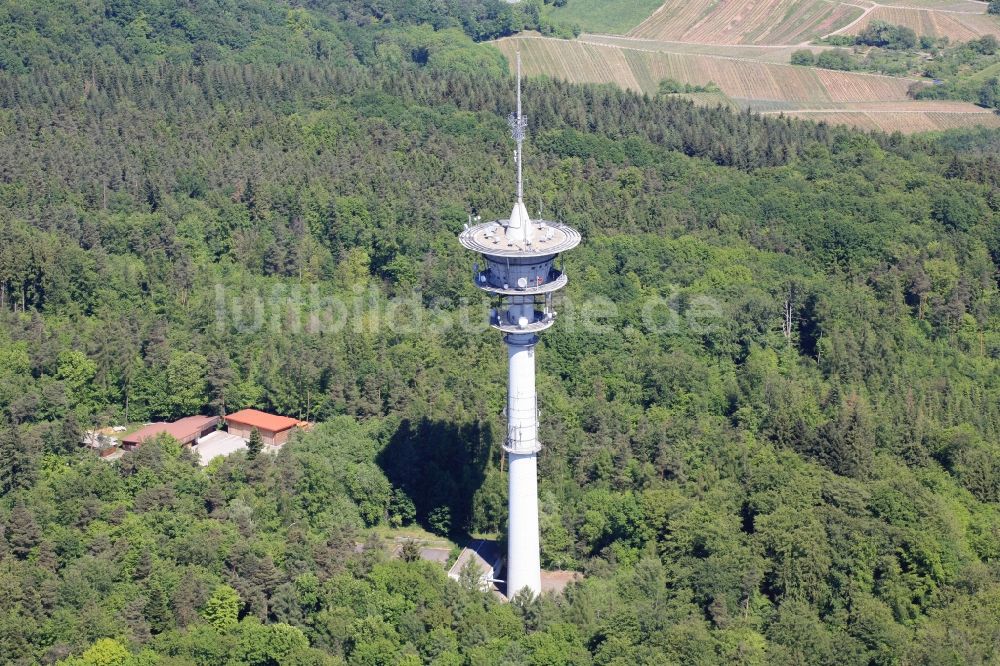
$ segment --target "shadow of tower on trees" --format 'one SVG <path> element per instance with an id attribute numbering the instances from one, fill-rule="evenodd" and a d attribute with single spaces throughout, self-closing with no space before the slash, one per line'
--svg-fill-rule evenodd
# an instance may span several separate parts
<path id="1" fill-rule="evenodd" d="M 494 446 L 495 435 L 489 423 L 471 422 L 461 424 L 423 418 L 416 421 L 408 419 L 402 421 L 376 460 L 394 487 L 402 490 L 414 503 L 417 521 L 432 531 L 441 534 L 464 534 L 473 528 L 473 506 L 477 493 L 483 485 L 492 460 L 498 456 L 499 447 Z"/>

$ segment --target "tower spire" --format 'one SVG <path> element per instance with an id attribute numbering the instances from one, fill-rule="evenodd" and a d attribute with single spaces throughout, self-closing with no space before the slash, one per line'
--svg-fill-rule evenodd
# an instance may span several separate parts
<path id="1" fill-rule="evenodd" d="M 521 62 L 520 53 L 518 50 L 517 55 L 517 91 L 516 95 L 517 103 L 516 114 L 517 112 L 516 122 L 519 131 L 514 135 L 517 143 L 517 199 L 518 203 L 523 203 L 522 157 L 523 143 L 526 127 L 526 122 L 523 118 L 522 114 L 521 93 Z"/>
<path id="2" fill-rule="evenodd" d="M 523 144 L 527 127 L 527 119 L 522 115 L 521 92 L 521 65 L 520 52 L 518 51 L 516 57 L 517 68 L 516 87 L 516 113 L 509 114 L 508 121 L 512 136 L 517 145 L 515 154 L 516 162 L 516 201 L 507 224 L 508 229 L 515 232 L 508 235 L 520 242 L 526 242 L 529 237 L 529 226 L 531 222 L 523 202 L 523 183 L 522 170 Z"/>

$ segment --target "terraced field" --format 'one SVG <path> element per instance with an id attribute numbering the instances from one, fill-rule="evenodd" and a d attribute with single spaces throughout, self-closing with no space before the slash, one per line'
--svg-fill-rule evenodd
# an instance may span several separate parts
<path id="1" fill-rule="evenodd" d="M 974 8 L 958 11 L 953 11 L 934 9 L 920 9 L 912 7 L 884 6 L 880 5 L 868 10 L 862 19 L 838 31 L 838 34 L 858 34 L 873 21 L 883 21 L 896 25 L 904 25 L 914 30 L 919 36 L 948 37 L 952 42 L 973 40 L 988 34 L 1000 36 L 1000 18 L 986 13 L 984 6 L 977 12 L 973 12 Z M 974 3 L 980 6 L 984 3 Z"/>
<path id="2" fill-rule="evenodd" d="M 755 109 L 763 113 L 775 113 L 798 114 L 828 112 L 857 112 L 877 114 L 894 113 L 964 114 L 994 116 L 1000 121 L 1000 116 L 986 109 L 965 102 L 952 100 L 894 100 L 882 102 L 846 102 L 818 103 L 807 105 L 790 103 L 783 106 L 778 102 L 770 109 L 763 108 L 763 104 L 758 104 Z"/>
<path id="3" fill-rule="evenodd" d="M 606 34 L 585 33 L 575 40 L 562 40 L 526 33 L 494 42 L 509 59 L 520 49 L 525 72 L 530 76 L 544 75 L 573 82 L 614 84 L 638 92 L 657 93 L 661 81 L 667 78 L 693 85 L 715 84 L 721 92 L 680 95 L 698 104 L 748 108 L 763 113 L 788 115 L 875 130 L 914 132 L 980 125 L 1000 128 L 1000 116 L 971 104 L 956 102 L 911 101 L 906 92 L 916 80 L 788 65 L 792 52 L 807 45 L 814 53 L 832 47 L 810 44 L 811 40 L 832 34 L 857 34 L 874 20 L 909 26 L 918 34 L 965 41 L 989 34 L 1000 36 L 1000 18 L 986 14 L 986 3 L 969 0 L 666 0 L 654 11 L 655 0 L 579 0 L 559 10 L 588 22 L 589 29 Z"/>
<path id="4" fill-rule="evenodd" d="M 648 39 L 623 36 L 599 34 L 582 34 L 577 40 L 587 43 L 658 52 L 688 53 L 694 55 L 723 56 L 776 64 L 788 64 L 793 52 L 803 48 L 801 45 L 732 45 L 704 44 Z M 812 45 L 808 48 L 815 53 L 834 48 L 830 46 Z"/>
<path id="5" fill-rule="evenodd" d="M 898 104 L 893 108 L 866 110 L 836 111 L 803 109 L 777 112 L 765 112 L 765 115 L 780 113 L 784 115 L 831 124 L 844 124 L 867 130 L 878 130 L 887 132 L 898 131 L 905 133 L 937 131 L 967 127 L 973 124 L 1000 129 L 1000 115 L 970 104 L 965 105 L 965 109 L 958 111 L 953 109 L 945 111 L 923 108 L 924 102 L 911 102 Z"/>
<path id="6" fill-rule="evenodd" d="M 910 27 L 920 36 L 948 37 L 953 41 L 966 41 L 988 34 L 1000 35 L 1000 18 L 986 14 L 986 3 L 969 0 L 806 0 L 666 0 L 655 12 L 628 32 L 627 36 L 641 39 L 703 44 L 786 45 L 801 44 L 828 34 L 857 34 L 871 22 L 878 20 Z"/>
<path id="7" fill-rule="evenodd" d="M 798 44 L 844 28 L 860 17 L 870 3 L 856 4 L 822 0 L 667 0 L 657 11 L 627 34 L 632 37 L 671 41 L 724 44 Z"/>
<path id="8" fill-rule="evenodd" d="M 856 4 L 875 4 L 889 6 L 896 6 L 948 11 L 954 11 L 976 13 L 980 13 L 985 11 L 986 3 L 979 0 L 878 0 L 878 2 L 863 0 Z M 852 2 L 855 0 L 843 0 Z"/>
<path id="9" fill-rule="evenodd" d="M 520 49 L 525 73 L 529 75 L 544 75 L 579 83 L 612 83 L 638 92 L 656 93 L 661 80 L 668 78 L 695 85 L 716 84 L 726 96 L 734 100 L 771 100 L 802 103 L 832 103 L 873 100 L 905 100 L 908 87 L 914 81 L 907 79 L 773 64 L 732 57 L 644 50 L 576 41 L 517 36 L 500 40 L 494 44 L 509 58 Z"/>
<path id="10" fill-rule="evenodd" d="M 684 96 L 700 104 L 734 106 L 771 114 L 781 114 L 874 130 L 915 132 L 981 125 L 1000 128 L 1000 116 L 971 104 L 949 101 L 912 101 L 907 96 L 910 79 L 800 67 L 757 61 L 742 57 L 672 52 L 664 50 L 633 48 L 595 41 L 565 40 L 521 35 L 500 40 L 494 43 L 509 59 L 520 50 L 525 74 L 529 76 L 543 75 L 578 83 L 605 83 L 640 92 L 656 93 L 661 80 L 668 78 L 695 85 L 716 83 L 722 94 L 697 94 Z"/>

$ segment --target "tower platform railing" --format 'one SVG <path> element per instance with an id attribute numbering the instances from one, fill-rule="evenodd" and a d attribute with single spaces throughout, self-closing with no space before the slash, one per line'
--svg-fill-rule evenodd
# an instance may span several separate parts
<path id="1" fill-rule="evenodd" d="M 510 334 L 528 334 L 543 331 L 551 327 L 555 322 L 556 316 L 556 312 L 552 310 L 545 311 L 535 310 L 533 320 L 524 322 L 525 323 L 508 321 L 495 310 L 491 313 L 490 320 L 490 327 L 499 331 Z"/>
<path id="2" fill-rule="evenodd" d="M 484 292 L 500 295 L 517 296 L 543 294 L 554 292 L 563 289 L 569 281 L 566 274 L 553 269 L 542 283 L 531 284 L 530 281 L 526 287 L 519 287 L 515 285 L 508 285 L 504 287 L 499 287 L 492 285 L 495 281 L 488 270 L 474 273 L 474 280 L 477 287 Z"/>

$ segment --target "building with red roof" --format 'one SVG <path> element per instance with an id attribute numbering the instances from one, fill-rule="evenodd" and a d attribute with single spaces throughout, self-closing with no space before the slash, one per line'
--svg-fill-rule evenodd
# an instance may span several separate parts
<path id="1" fill-rule="evenodd" d="M 135 432 L 122 438 L 122 445 L 124 449 L 129 450 L 136 448 L 144 441 L 155 437 L 161 434 L 168 434 L 185 446 L 196 443 L 199 438 L 216 430 L 220 420 L 219 416 L 189 416 L 173 422 L 159 422 L 150 424 Z"/>
<path id="2" fill-rule="evenodd" d="M 287 442 L 293 429 L 297 427 L 306 427 L 308 423 L 292 418 L 271 414 L 253 409 L 245 409 L 224 417 L 227 425 L 229 433 L 249 439 L 251 433 L 254 429 L 258 430 L 265 445 L 272 446 L 280 446 Z"/>

